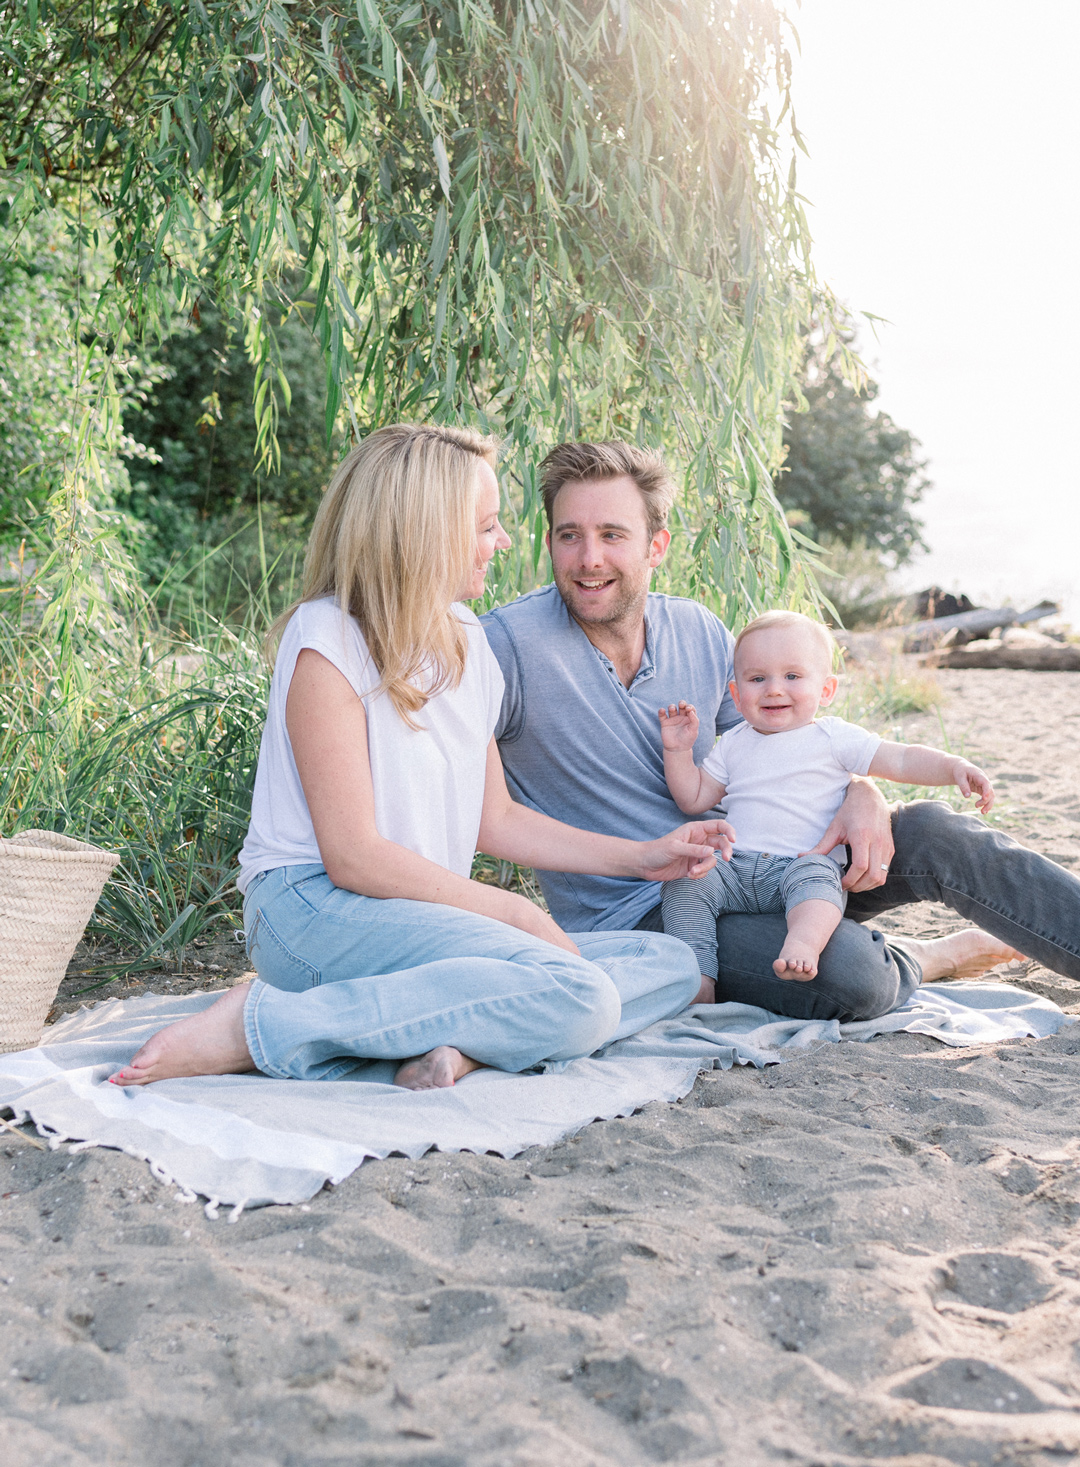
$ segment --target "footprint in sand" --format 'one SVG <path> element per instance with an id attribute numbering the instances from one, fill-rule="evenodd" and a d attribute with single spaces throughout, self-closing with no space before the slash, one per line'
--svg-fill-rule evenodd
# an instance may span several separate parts
<path id="1" fill-rule="evenodd" d="M 486 1291 L 467 1289 L 447 1289 L 436 1293 L 419 1305 L 418 1312 L 426 1318 L 423 1326 L 416 1320 L 410 1333 L 413 1343 L 440 1344 L 462 1341 L 480 1331 L 499 1328 L 504 1322 L 503 1310 L 497 1298 Z"/>
<path id="2" fill-rule="evenodd" d="M 946 1289 L 966 1304 L 1010 1314 L 1020 1313 L 1042 1302 L 1051 1291 L 1052 1286 L 1033 1262 L 1019 1255 L 1002 1252 L 979 1252 L 960 1255 L 950 1261 Z"/>
<path id="3" fill-rule="evenodd" d="M 632 1356 L 624 1356 L 617 1359 L 594 1358 L 585 1360 L 574 1378 L 575 1385 L 591 1401 L 626 1427 L 653 1460 L 669 1461 L 700 1452 L 702 1442 L 688 1427 L 672 1417 L 688 1412 L 701 1412 L 701 1405 L 680 1378 L 648 1371 Z"/>
<path id="4" fill-rule="evenodd" d="M 892 1396 L 914 1400 L 923 1406 L 1003 1414 L 1029 1414 L 1049 1409 L 1030 1389 L 1010 1374 L 987 1362 L 968 1358 L 952 1358 L 944 1361 L 893 1389 Z"/>

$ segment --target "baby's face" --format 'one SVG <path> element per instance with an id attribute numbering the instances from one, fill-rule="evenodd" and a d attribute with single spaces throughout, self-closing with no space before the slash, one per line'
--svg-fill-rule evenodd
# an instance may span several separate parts
<path id="1" fill-rule="evenodd" d="M 820 707 L 832 701 L 838 685 L 826 649 L 811 631 L 798 627 L 776 627 L 754 632 L 741 643 L 736 654 L 735 677 L 731 690 L 739 711 L 752 728 L 764 734 L 786 731 L 811 724 Z"/>

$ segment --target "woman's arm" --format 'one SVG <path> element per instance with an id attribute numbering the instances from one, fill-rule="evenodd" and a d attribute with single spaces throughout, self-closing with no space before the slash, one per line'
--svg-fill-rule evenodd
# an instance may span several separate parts
<path id="1" fill-rule="evenodd" d="M 374 898 L 403 898 L 449 905 L 499 920 L 570 951 L 578 950 L 546 912 L 524 897 L 462 877 L 383 837 L 377 831 L 364 706 L 344 676 L 314 649 L 303 649 L 297 660 L 286 703 L 286 726 L 324 866 L 335 885 Z"/>
<path id="2" fill-rule="evenodd" d="M 571 827 L 511 800 L 497 746 L 493 738 L 489 745 L 483 813 L 479 836 L 479 848 L 487 854 L 543 870 L 575 872 L 657 881 L 704 875 L 714 864 L 714 852 L 719 849 L 723 859 L 729 859 L 733 834 L 726 822 L 717 819 L 688 823 L 658 840 L 643 842 L 598 834 Z"/>

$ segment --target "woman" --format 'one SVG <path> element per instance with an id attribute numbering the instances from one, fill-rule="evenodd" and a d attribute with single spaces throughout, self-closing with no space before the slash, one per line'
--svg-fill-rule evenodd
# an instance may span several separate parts
<path id="1" fill-rule="evenodd" d="M 122 1086 L 190 1075 L 259 1071 L 278 1077 L 341 1079 L 365 1059 L 399 1059 L 396 1083 L 411 1089 L 448 1086 L 481 1064 L 518 1072 L 543 1061 L 571 1059 L 679 1011 L 695 999 L 700 981 L 690 949 L 663 934 L 595 933 L 571 940 L 544 911 L 518 895 L 469 879 L 474 850 L 530 866 L 658 880 L 705 874 L 729 834 L 722 821 L 695 822 L 651 843 L 621 840 L 576 830 L 510 801 L 493 735 L 502 697 L 502 676 L 475 616 L 460 602 L 480 596 L 491 557 L 510 543 L 500 524 L 494 440 L 460 429 L 396 425 L 372 434 L 344 460 L 327 490 L 308 545 L 302 601 L 284 617 L 261 749 L 249 832 L 240 858 L 245 924 L 259 980 L 232 990 L 205 1012 L 158 1032 L 112 1080 Z"/>

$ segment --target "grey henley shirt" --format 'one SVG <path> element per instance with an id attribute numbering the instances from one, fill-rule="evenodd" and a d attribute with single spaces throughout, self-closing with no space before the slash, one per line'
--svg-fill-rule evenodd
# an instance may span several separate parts
<path id="1" fill-rule="evenodd" d="M 658 708 L 685 699 L 696 707 L 702 725 L 693 754 L 699 764 L 720 734 L 740 721 L 727 688 L 733 674 L 733 637 L 716 616 L 692 600 L 650 593 L 646 613 L 646 643 L 641 665 L 629 689 L 622 684 L 611 661 L 590 643 L 552 583 L 480 618 L 506 684 L 496 735 L 512 798 L 570 825 L 595 832 L 634 839 L 654 839 L 687 821 L 669 795 L 664 775 Z M 543 871 L 536 873 L 553 917 L 568 932 L 631 929 L 660 899 L 660 883 Z"/>

